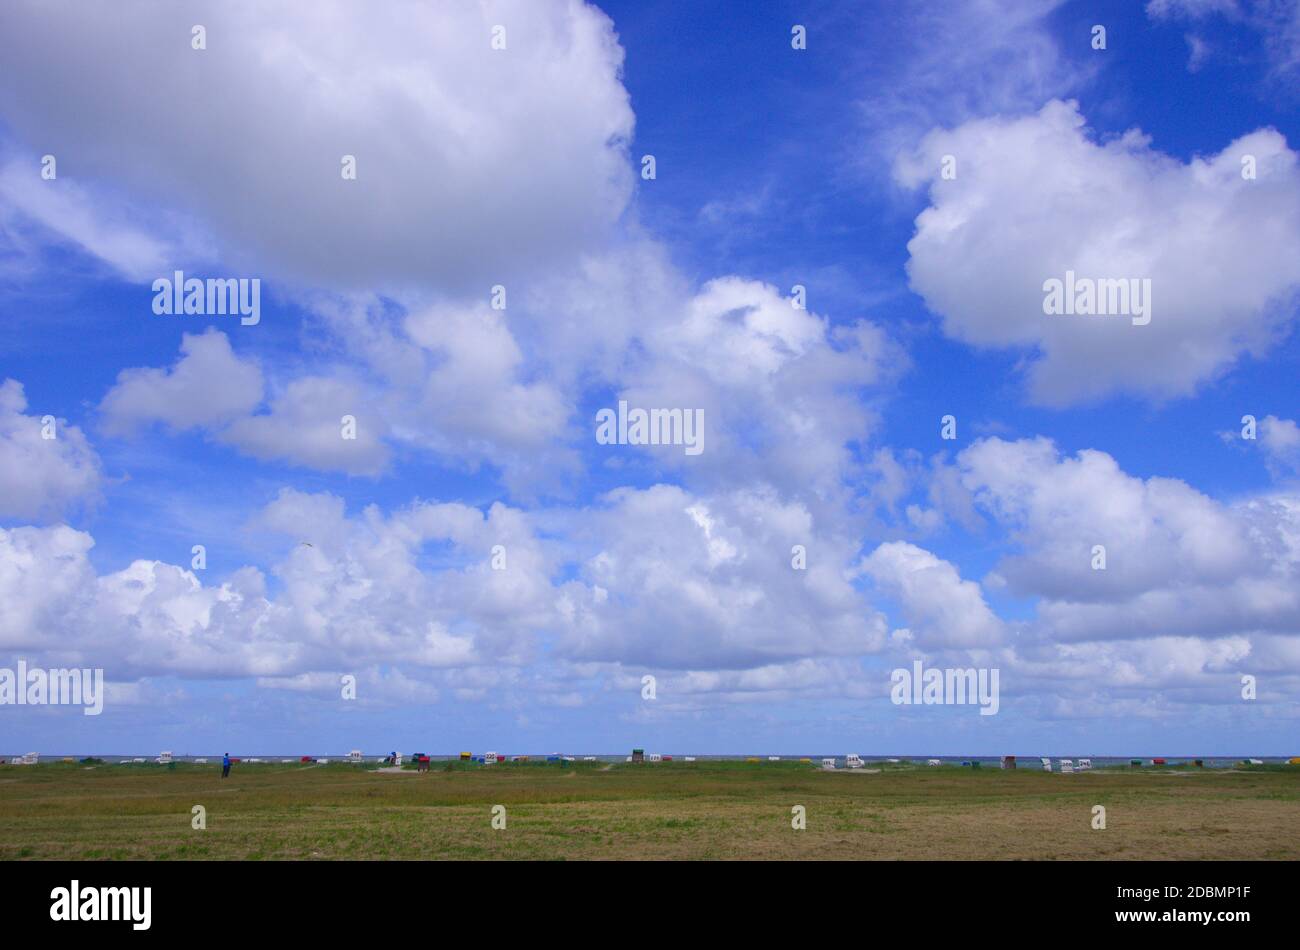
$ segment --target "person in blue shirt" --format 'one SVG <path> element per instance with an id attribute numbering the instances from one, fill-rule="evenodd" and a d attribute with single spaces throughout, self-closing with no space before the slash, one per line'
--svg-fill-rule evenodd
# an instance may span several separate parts
<path id="1" fill-rule="evenodd" d="M 231 760 L 228 752 L 223 754 L 222 767 L 222 778 L 225 778 L 229 776 L 231 765 Z"/>

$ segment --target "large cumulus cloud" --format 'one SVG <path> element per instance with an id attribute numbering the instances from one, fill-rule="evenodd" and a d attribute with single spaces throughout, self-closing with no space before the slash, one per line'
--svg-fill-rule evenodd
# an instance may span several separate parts
<path id="1" fill-rule="evenodd" d="M 38 211 L 45 224 L 96 250 L 130 223 L 142 251 L 122 263 L 130 274 L 163 258 L 153 232 L 167 233 L 177 254 L 196 229 L 229 266 L 320 287 L 487 286 L 600 243 L 630 197 L 632 174 L 625 150 L 634 120 L 620 77 L 623 55 L 607 16 L 577 0 L 543 3 L 503 0 L 448 4 L 402 2 L 376 7 L 343 2 L 314 3 L 310 15 L 249 1 L 194 6 L 134 0 L 111 7 L 18 2 L 0 11 L 0 111 L 24 147 L 59 159 L 59 180 L 42 182 L 33 159 L 26 190 L 95 187 L 128 203 L 116 212 L 103 200 L 95 205 L 103 220 L 88 223 L 86 206 L 10 199 Z M 206 50 L 191 48 L 191 28 L 206 27 Z M 356 180 L 340 176 L 344 155 L 356 156 Z M 491 49 L 492 29 L 506 29 L 506 50 Z M 122 220 L 131 207 L 159 210 L 129 222 Z"/>
<path id="2" fill-rule="evenodd" d="M 1159 152 L 1137 129 L 1110 141 L 1097 141 L 1074 103 L 1053 101 L 1032 116 L 978 120 L 929 134 L 919 149 L 895 168 L 900 182 L 929 185 L 930 206 L 918 216 L 907 268 L 912 286 L 940 318 L 946 334 L 978 347 L 1010 348 L 1025 355 L 1030 398 L 1057 407 L 1125 391 L 1160 400 L 1184 395 L 1227 371 L 1244 354 L 1261 354 L 1294 324 L 1300 277 L 1300 170 L 1296 154 L 1276 130 L 1260 129 L 1230 142 L 1219 153 L 1183 162 Z M 1150 323 L 1139 326 L 1126 316 L 1045 315 L 1043 282 L 1069 272 L 1088 279 L 1150 279 L 1152 303 Z M 956 178 L 946 181 L 940 173 L 945 155 L 956 159 Z M 1246 156 L 1254 160 L 1255 178 L 1242 176 Z"/>

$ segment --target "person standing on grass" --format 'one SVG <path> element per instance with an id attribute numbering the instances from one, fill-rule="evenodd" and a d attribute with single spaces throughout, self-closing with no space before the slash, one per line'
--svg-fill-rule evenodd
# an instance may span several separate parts
<path id="1" fill-rule="evenodd" d="M 223 754 L 222 767 L 222 778 L 225 778 L 229 776 L 231 765 L 231 760 L 228 752 Z"/>

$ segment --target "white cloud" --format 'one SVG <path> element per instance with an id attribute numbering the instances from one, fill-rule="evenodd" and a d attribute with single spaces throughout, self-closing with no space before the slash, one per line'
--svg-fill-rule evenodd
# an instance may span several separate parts
<path id="1" fill-rule="evenodd" d="M 537 379 L 508 324 L 505 311 L 492 310 L 485 302 L 476 307 L 434 306 L 421 309 L 405 317 L 404 330 L 425 371 L 409 381 L 409 390 L 394 392 L 388 403 L 394 417 L 394 428 L 415 444 L 434 449 L 454 464 L 502 466 L 506 483 L 516 493 L 558 490 L 562 473 L 574 471 L 577 462 L 565 445 L 570 439 L 571 397 L 547 379 Z"/>
<path id="2" fill-rule="evenodd" d="M 460 504 L 417 504 L 385 518 L 376 508 L 348 519 L 338 498 L 286 491 L 264 510 L 256 526 L 286 535 L 286 555 L 272 570 L 273 584 L 257 568 L 243 567 L 218 584 L 205 584 L 194 571 L 157 561 L 137 560 L 119 570 L 98 574 L 90 563 L 91 535 L 65 527 L 0 529 L 0 599 L 15 606 L 0 621 L 0 646 L 62 657 L 70 663 L 102 665 L 110 678 L 124 680 L 162 673 L 205 677 L 250 676 L 292 680 L 300 674 L 365 670 L 379 664 L 408 664 L 429 669 L 521 663 L 532 658 L 532 633 L 551 616 L 550 564 L 522 513 L 496 505 L 487 514 Z M 490 569 L 491 546 L 499 542 L 507 549 L 508 571 Z M 453 560 L 434 569 L 423 563 L 436 550 Z"/>
<path id="3" fill-rule="evenodd" d="M 988 438 L 961 452 L 956 461 L 979 509 L 992 516 L 1022 553 L 1005 556 L 996 569 L 1017 594 L 1040 597 L 1034 636 L 1047 641 L 1139 639 L 1172 636 L 1218 637 L 1268 632 L 1293 635 L 1300 631 L 1300 500 L 1279 493 L 1222 505 L 1176 479 L 1154 477 L 1143 480 L 1124 473 L 1108 454 L 1090 449 L 1063 459 L 1047 439 L 1008 442 Z M 1095 544 L 1105 546 L 1105 570 L 1093 569 Z"/>
<path id="4" fill-rule="evenodd" d="M 236 420 L 218 434 L 218 440 L 236 446 L 241 452 L 263 460 L 280 460 L 319 469 L 357 475 L 379 475 L 388 465 L 389 451 L 383 440 L 389 425 L 365 386 L 345 378 L 314 375 L 295 379 L 271 400 L 269 413 L 249 416 Z"/>
<path id="5" fill-rule="evenodd" d="M 85 556 L 94 542 L 89 536 L 63 525 L 46 528 L 27 526 L 8 530 L 0 529 L 0 597 L 7 607 L 0 615 L 0 647 L 18 649 L 27 648 L 43 643 L 57 647 L 58 639 L 49 638 L 49 631 L 62 626 L 62 618 L 70 608 L 85 596 L 94 576 Z"/>
<path id="6" fill-rule="evenodd" d="M 613 491 L 597 508 L 530 515 L 501 505 L 482 510 L 454 503 L 417 503 L 388 515 L 372 507 L 349 517 L 337 496 L 283 491 L 251 527 L 285 538 L 285 554 L 267 576 L 248 566 L 211 585 L 183 567 L 142 560 L 101 575 L 89 564 L 90 535 L 63 526 L 0 531 L 0 598 L 17 607 L 0 621 L 0 647 L 68 663 L 102 665 L 117 682 L 163 674 L 196 677 L 253 676 L 268 688 L 333 696 L 341 671 L 357 675 L 384 700 L 434 701 L 445 690 L 465 701 L 485 701 L 503 688 L 550 691 L 537 702 L 560 707 L 585 703 L 591 689 L 637 686 L 644 671 L 656 672 L 665 710 L 686 714 L 722 704 L 884 696 L 888 661 L 925 654 L 933 663 L 1000 667 L 1009 709 L 1055 697 L 1074 715 L 1104 715 L 1098 706 L 1136 700 L 1228 702 L 1243 671 L 1268 680 L 1267 701 L 1286 700 L 1299 667 L 1300 501 L 1272 496 L 1225 510 L 1229 528 L 1246 535 L 1248 565 L 1221 578 L 1194 553 L 1146 578 L 1142 590 L 1102 590 L 1088 601 L 1041 592 L 1034 617 L 1008 624 L 992 612 L 977 582 L 962 578 L 957 566 L 904 541 L 885 542 L 854 566 L 858 543 L 851 533 L 817 528 L 809 511 L 765 489 L 704 496 L 662 486 Z M 1017 583 L 1035 585 L 1064 511 L 1086 508 L 1091 491 L 1111 492 L 1122 520 L 1134 517 L 1133 503 L 1151 508 L 1128 555 L 1146 561 L 1167 558 L 1166 545 L 1197 547 L 1207 514 L 1190 498 L 1144 482 L 1147 497 L 1131 502 L 1124 476 L 1091 459 L 1041 459 L 1041 444 L 988 441 L 972 447 L 981 458 L 958 457 L 964 477 L 989 481 L 972 486 L 981 510 L 1002 520 L 1025 550 Z M 893 632 L 853 581 L 864 572 L 895 601 L 909 627 Z M 793 570 L 790 547 L 805 544 L 808 570 Z M 505 570 L 491 568 L 494 545 L 505 551 Z M 548 673 L 536 666 L 544 655 L 566 669 Z M 859 659 L 880 654 L 886 667 L 865 669 Z M 1081 519 L 1107 515 L 1100 505 Z M 401 682 L 381 671 L 402 669 Z"/>
<path id="7" fill-rule="evenodd" d="M 450 468 L 498 467 L 509 491 L 527 498 L 564 492 L 579 471 L 583 450 L 593 451 L 595 423 L 576 412 L 582 396 L 612 388 L 611 405 L 622 397 L 632 406 L 705 410 L 705 453 L 688 459 L 680 446 L 595 448 L 598 463 L 663 465 L 706 483 L 734 479 L 737 471 L 795 494 L 831 496 L 853 471 L 852 444 L 867 440 L 875 425 L 875 412 L 859 398 L 895 378 L 907 365 L 906 357 L 877 326 L 861 321 L 846 327 L 794 306 L 771 285 L 734 276 L 711 281 L 692 296 L 648 247 L 639 252 L 592 260 L 504 310 L 450 302 L 394 304 L 367 298 L 313 300 L 333 341 L 364 361 L 366 378 L 331 375 L 289 381 L 267 415 L 237 420 L 218 437 L 259 458 L 283 458 L 314 467 L 369 475 L 384 468 L 386 441 L 437 453 Z M 344 411 L 361 417 L 366 412 L 367 445 L 339 445 L 337 418 Z M 588 319 L 593 332 L 583 337 L 579 321 Z M 637 286 L 635 275 L 645 275 L 653 287 Z"/>
<path id="8" fill-rule="evenodd" d="M 21 141 L 59 158 L 61 175 L 88 192 L 109 181 L 139 209 L 163 208 L 145 234 L 157 233 L 173 212 L 204 222 L 226 266 L 323 287 L 487 286 L 600 244 L 630 198 L 633 176 L 626 150 L 634 119 L 620 77 L 623 55 L 608 17 L 577 0 L 488 0 L 450 4 L 396 2 L 378 10 L 341 0 L 314 4 L 311 16 L 246 0 L 205 7 L 206 50 L 190 48 L 195 12 L 171 3 L 137 0 L 107 8 L 25 2 L 8 3 L 0 39 L 0 112 Z M 156 267 L 166 240 L 141 238 L 121 221 L 92 216 L 33 173 L 9 200 L 137 277 Z M 507 50 L 492 50 L 491 29 L 506 26 Z M 356 156 L 357 180 L 342 180 L 341 159 Z"/>
<path id="9" fill-rule="evenodd" d="M 679 447 L 647 447 L 659 464 L 689 471 L 692 478 L 733 483 L 740 472 L 795 495 L 833 494 L 852 469 L 851 444 L 867 442 L 875 426 L 875 416 L 862 397 L 867 391 L 891 380 L 907 365 L 904 355 L 877 327 L 864 321 L 838 327 L 825 318 L 796 307 L 772 285 L 731 276 L 710 281 L 684 305 L 680 316 L 660 324 L 640 338 L 640 347 L 625 373 L 619 395 L 632 407 L 703 409 L 706 446 L 700 455 L 687 458 Z"/>
<path id="10" fill-rule="evenodd" d="M 236 356 L 225 334 L 212 329 L 201 335 L 183 334 L 180 359 L 171 369 L 145 368 L 123 370 L 100 404 L 107 433 L 127 434 L 142 426 L 161 422 L 174 432 L 197 428 L 252 457 L 356 475 L 378 475 L 386 469 L 390 452 L 384 441 L 391 425 L 372 387 L 335 369 L 336 375 L 303 375 L 289 381 L 271 398 L 268 412 L 256 413 L 264 394 L 263 376 L 257 361 Z"/>
<path id="11" fill-rule="evenodd" d="M 1266 454 L 1270 465 L 1277 474 L 1286 471 L 1300 472 L 1300 427 L 1295 420 L 1283 419 L 1273 415 L 1269 415 L 1259 420 L 1257 438 L 1259 444 Z"/>
<path id="12" fill-rule="evenodd" d="M 980 506 L 1028 550 L 1024 556 L 1008 558 L 998 569 L 1015 588 L 1059 597 L 1111 597 L 1136 593 L 1174 581 L 1220 583 L 1254 566 L 1254 556 L 1247 526 L 1226 509 L 1179 480 L 1155 477 L 1144 480 L 1125 474 L 1111 456 L 1097 450 L 1083 450 L 1075 458 L 1061 458 L 1050 439 L 1012 441 L 981 439 L 957 456 L 962 480 Z M 1107 570 L 1092 569 L 1094 544 L 1106 547 Z"/>
<path id="13" fill-rule="evenodd" d="M 878 651 L 884 643 L 885 623 L 851 585 L 848 574 L 857 541 L 817 526 L 807 507 L 780 499 L 771 488 L 698 496 L 674 486 L 658 485 L 645 490 L 619 489 L 607 495 L 599 507 L 575 516 L 579 534 L 593 550 L 582 562 L 579 583 L 565 584 L 560 609 L 563 653 L 580 660 L 606 660 L 676 669 L 737 669 L 817 656 L 856 655 Z M 797 544 L 806 548 L 807 570 L 792 567 L 792 547 Z"/>
<path id="14" fill-rule="evenodd" d="M 434 308 L 409 316 L 405 325 L 413 342 L 430 353 L 432 367 L 418 411 L 437 414 L 437 423 L 457 451 L 472 451 L 476 442 L 540 450 L 563 432 L 569 410 L 559 392 L 545 380 L 527 384 L 518 379 L 524 357 L 505 322 L 504 312 L 491 310 L 485 303 L 475 308 Z"/>
<path id="15" fill-rule="evenodd" d="M 63 177 L 46 180 L 41 177 L 42 165 L 36 157 L 29 155 L 13 159 L 0 168 L 0 220 L 15 228 L 22 228 L 25 222 L 34 222 L 42 228 L 51 230 L 104 262 L 129 279 L 145 281 L 161 273 L 177 249 L 161 239 L 118 199 L 93 193 L 70 178 L 65 164 Z"/>
<path id="16" fill-rule="evenodd" d="M 912 635 L 910 642 L 923 649 L 994 647 L 1005 638 L 1004 625 L 988 607 L 978 584 L 961 578 L 957 568 L 928 551 L 906 542 L 889 542 L 880 545 L 863 561 L 861 567 L 884 591 L 898 599 Z"/>
<path id="17" fill-rule="evenodd" d="M 26 415 L 27 402 L 23 387 L 17 380 L 7 379 L 0 385 L 0 516 L 30 520 L 59 516 L 70 507 L 97 499 L 102 476 L 99 457 L 78 428 L 56 418 L 51 421 L 54 438 L 44 438 L 44 415 Z"/>
<path id="18" fill-rule="evenodd" d="M 706 670 L 662 671 L 656 673 L 656 700 L 644 713 L 651 719 L 658 714 L 713 713 L 723 704 L 769 706 L 790 699 L 827 701 L 846 696 L 858 701 L 884 696 L 887 682 L 883 676 L 873 679 L 864 675 L 861 665 L 856 659 L 838 657 L 800 659 L 739 670 Z M 614 687 L 635 695 L 641 688 L 640 673 L 616 672 L 612 674 Z"/>
<path id="19" fill-rule="evenodd" d="M 224 333 L 211 329 L 201 335 L 183 334 L 180 360 L 169 370 L 148 368 L 123 370 L 101 404 L 106 430 L 112 433 L 127 432 L 141 425 L 160 422 L 177 431 L 198 427 L 211 428 L 231 421 L 250 412 L 260 404 L 263 396 L 263 382 L 260 369 L 254 361 L 238 359 Z"/>
<path id="20" fill-rule="evenodd" d="M 1296 156 L 1279 133 L 1268 128 L 1243 136 L 1216 155 L 1184 163 L 1161 154 L 1136 130 L 1101 145 L 1092 140 L 1074 103 L 1051 102 L 1036 115 L 1019 119 L 978 121 L 929 135 L 920 149 L 895 169 L 900 181 L 913 185 L 929 182 L 931 206 L 919 215 L 907 265 L 912 287 L 942 319 L 946 334 L 976 346 L 1019 349 L 1027 354 L 1029 393 L 1036 402 L 1059 406 L 1125 391 L 1159 399 L 1185 395 L 1229 369 L 1242 354 L 1262 354 L 1293 322 L 1300 279 L 1300 175 Z M 1138 327 L 1126 316 L 1092 317 L 1044 314 L 1044 281 L 1064 278 L 1068 269 L 1086 278 L 1151 279 L 1151 323 Z M 948 182 L 938 176 L 943 155 L 957 158 L 957 178 Z M 1250 154 L 1257 162 L 1257 179 L 1244 180 L 1241 159 Z"/>
<path id="21" fill-rule="evenodd" d="M 372 668 L 348 673 L 338 672 L 313 672 L 284 677 L 258 677 L 255 684 L 260 688 L 312 695 L 322 700 L 331 701 L 338 700 L 342 692 L 344 675 L 353 676 L 355 692 L 353 701 L 360 707 L 391 706 L 406 708 L 414 704 L 422 705 L 436 703 L 440 697 L 440 690 L 431 683 L 427 675 L 413 677 L 405 674 L 399 669 L 383 670 Z"/>
<path id="22" fill-rule="evenodd" d="M 728 675 L 726 691 L 813 688 L 807 670 L 791 678 L 774 670 L 817 657 L 850 657 L 882 648 L 887 628 L 851 584 L 847 567 L 857 545 L 850 537 L 816 531 L 806 508 L 779 501 L 771 490 L 704 498 L 667 485 L 642 491 L 618 490 L 597 509 L 553 512 L 544 519 L 548 536 L 562 531 L 564 540 L 544 540 L 537 518 L 497 503 L 486 512 L 460 504 L 417 503 L 386 516 L 374 506 L 349 518 L 339 497 L 284 490 L 250 527 L 285 538 L 285 554 L 267 575 L 248 566 L 213 584 L 181 566 L 142 559 L 102 575 L 89 562 L 91 535 L 63 526 L 0 531 L 0 598 L 19 606 L 0 623 L 0 646 L 102 666 L 117 681 L 162 674 L 203 677 L 254 676 L 282 688 L 321 691 L 327 675 L 401 663 L 429 670 L 518 668 L 539 661 L 539 637 L 552 638 L 551 658 L 692 671 L 769 669 L 769 674 Z M 791 547 L 798 542 L 807 548 L 807 570 L 793 569 Z M 577 557 L 570 580 L 564 564 Z M 491 566 L 499 552 L 503 570 Z"/>
<path id="23" fill-rule="evenodd" d="M 1134 641 L 1053 644 L 1010 651 L 998 659 L 1004 665 L 1003 684 L 1026 686 L 1049 696 L 1059 696 L 1074 704 L 1085 697 L 1099 706 L 1086 712 L 1088 718 L 1121 716 L 1126 699 L 1155 703 L 1167 716 L 1169 698 L 1186 689 L 1205 689 L 1199 701 L 1225 703 L 1240 702 L 1240 671 L 1247 670 L 1261 671 L 1262 667 L 1253 660 L 1250 640 L 1240 636 L 1209 638 L 1163 636 Z"/>
<path id="24" fill-rule="evenodd" d="M 955 566 L 909 544 L 895 542 L 882 545 L 863 562 L 864 569 L 898 598 L 903 614 L 917 625 L 891 634 L 891 653 L 900 657 L 929 654 L 931 664 L 998 669 L 1007 713 L 1035 718 L 1123 718 L 1132 704 L 1140 704 L 1144 714 L 1167 719 L 1180 704 L 1233 705 L 1241 702 L 1241 674 L 1250 673 L 1269 685 L 1259 695 L 1264 705 L 1292 702 L 1300 671 L 1300 648 L 1295 597 L 1290 597 L 1287 633 L 1261 632 L 1235 622 L 1244 615 L 1247 598 L 1190 587 L 1191 600 L 1179 604 L 1168 597 L 1177 587 L 1151 591 L 1105 605 L 1043 598 L 1033 619 L 1008 625 L 990 612 L 976 583 L 962 580 Z M 1246 594 L 1284 596 L 1287 582 L 1275 575 Z M 1158 618 L 1145 601 L 1152 596 L 1166 612 Z M 1206 611 L 1206 622 L 1197 626 L 1184 621 Z"/>

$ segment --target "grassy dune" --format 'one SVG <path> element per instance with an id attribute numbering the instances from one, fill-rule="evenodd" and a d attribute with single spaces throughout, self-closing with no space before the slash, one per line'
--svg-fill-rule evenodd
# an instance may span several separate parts
<path id="1" fill-rule="evenodd" d="M 238 765 L 225 782 L 214 764 L 0 767 L 0 859 L 941 859 L 1300 859 L 1300 767 L 1268 767 L 1241 771 L 1104 769 L 1070 776 L 1037 771 L 883 766 L 878 774 L 827 772 L 794 762 L 629 765 L 596 763 L 504 765 L 394 774 L 344 765 Z M 491 808 L 506 806 L 507 829 L 491 829 Z M 791 829 L 793 805 L 806 807 L 807 830 Z M 190 827 L 195 804 L 206 807 L 207 830 Z M 1092 830 L 1092 808 L 1105 805 L 1107 829 Z"/>

